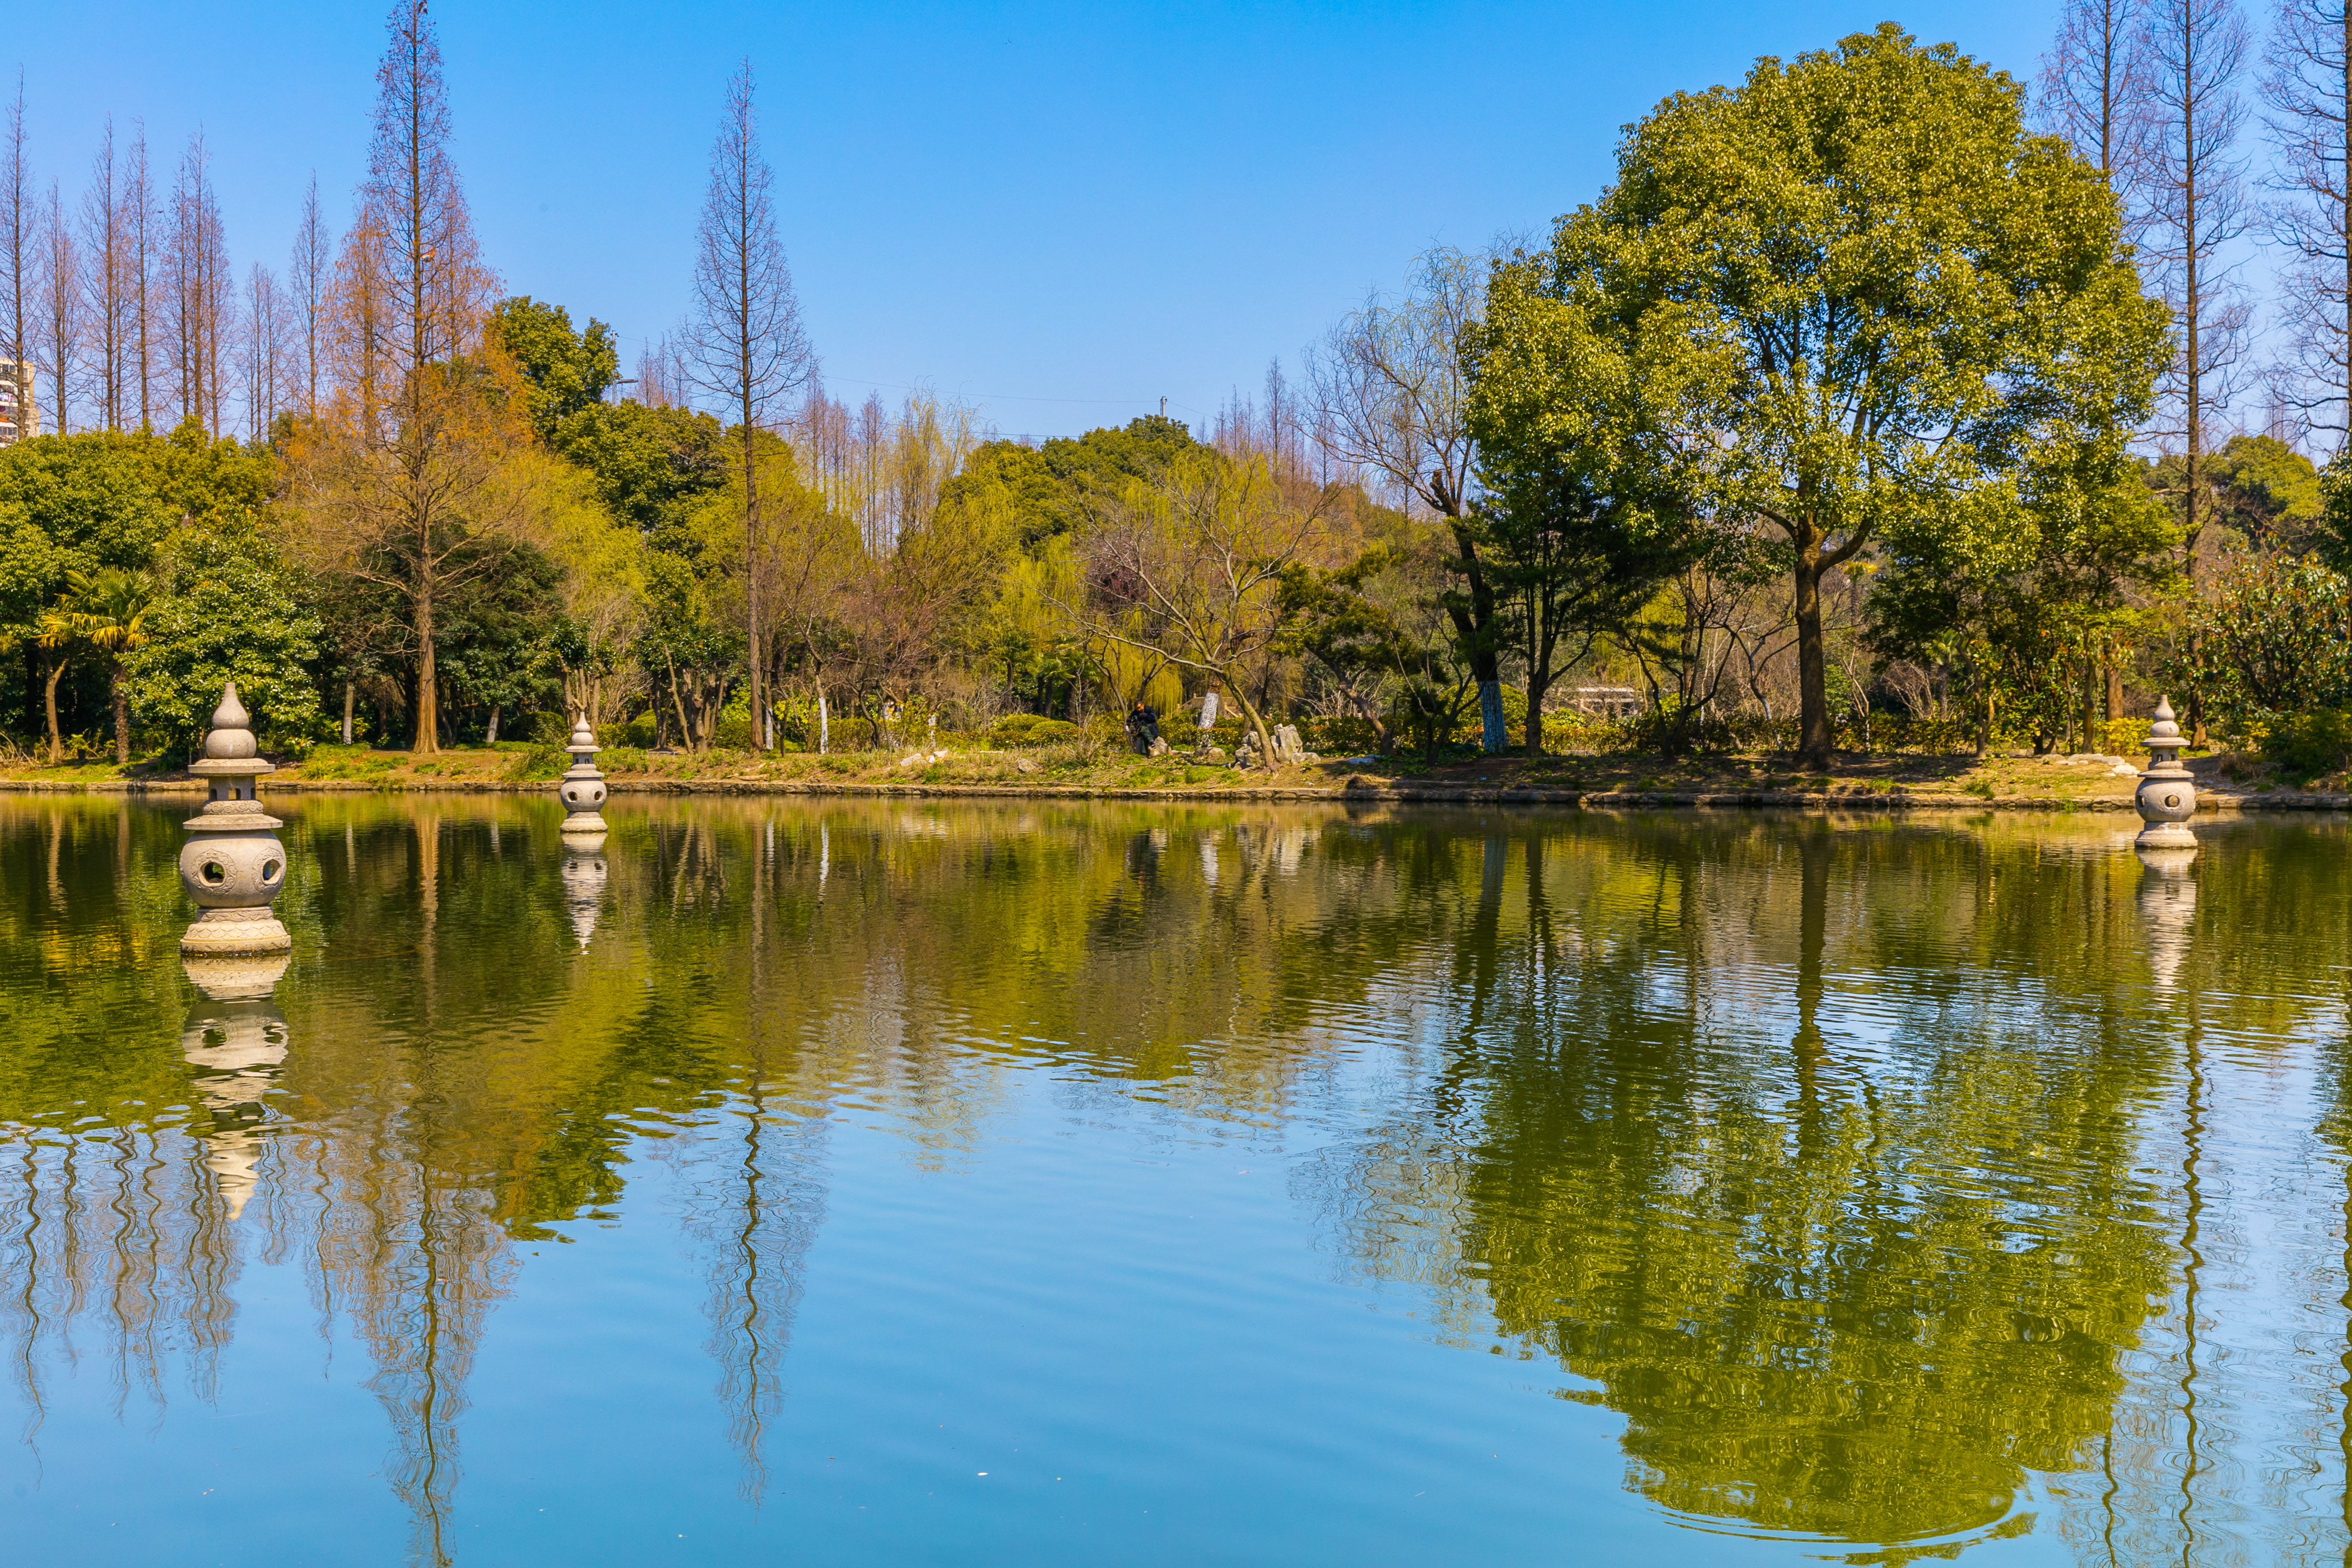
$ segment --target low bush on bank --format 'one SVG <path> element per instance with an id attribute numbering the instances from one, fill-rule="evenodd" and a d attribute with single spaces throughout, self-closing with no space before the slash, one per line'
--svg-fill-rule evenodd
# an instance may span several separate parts
<path id="1" fill-rule="evenodd" d="M 2352 714 L 2341 709 L 2322 709 L 2277 716 L 2265 727 L 2258 747 L 2263 759 L 2282 776 L 2295 784 L 2342 771 L 2352 763 Z"/>
<path id="2" fill-rule="evenodd" d="M 551 781 L 561 778 L 570 766 L 571 758 L 567 753 L 551 746 L 533 745 L 517 753 L 509 762 L 505 775 L 508 779 L 515 781 Z"/>
<path id="3" fill-rule="evenodd" d="M 1079 727 L 1067 721 L 1033 714 L 1013 714 L 999 719 L 986 730 L 986 738 L 993 745 L 1008 747 L 1032 747 L 1074 740 L 1081 734 Z"/>

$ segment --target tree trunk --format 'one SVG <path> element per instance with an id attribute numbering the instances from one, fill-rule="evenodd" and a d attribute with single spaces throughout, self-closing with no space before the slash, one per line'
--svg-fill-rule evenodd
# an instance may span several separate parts
<path id="1" fill-rule="evenodd" d="M 694 731 L 688 721 L 673 656 L 666 649 L 665 660 L 668 674 L 670 691 L 679 727 L 681 745 L 688 750 L 695 749 Z"/>
<path id="2" fill-rule="evenodd" d="M 745 537 L 750 712 L 753 719 L 755 748 L 766 749 L 761 724 L 765 689 L 765 636 L 761 615 L 758 515 L 755 473 L 754 434 L 748 406 L 743 423 L 745 497 Z"/>
<path id="3" fill-rule="evenodd" d="M 110 676 L 110 695 L 115 738 L 115 754 L 118 766 L 127 766 L 131 757 L 130 730 L 127 692 L 125 688 L 121 661 L 118 657 L 112 663 Z"/>
<path id="4" fill-rule="evenodd" d="M 2082 724 L 2084 739 L 2084 751 L 2104 752 L 2106 739 L 2102 730 L 2101 696 L 2098 664 L 2095 659 L 2086 657 L 2083 666 L 2081 701 Z"/>
<path id="5" fill-rule="evenodd" d="M 355 684 L 347 680 L 344 684 L 343 710 L 341 724 L 341 744 L 348 746 L 353 744 L 353 713 L 355 698 Z"/>
<path id="6" fill-rule="evenodd" d="M 1525 750 L 1529 758 L 1538 758 L 1544 754 L 1544 721 L 1543 702 L 1554 677 L 1548 673 L 1540 673 L 1531 665 L 1528 674 L 1527 692 L 1527 710 L 1524 727 Z"/>
<path id="7" fill-rule="evenodd" d="M 1475 540 L 1458 517 L 1452 522 L 1459 566 L 1468 586 L 1468 606 L 1448 605 L 1457 639 L 1465 645 L 1479 695 L 1482 727 L 1482 749 L 1490 755 L 1504 750 L 1509 743 L 1500 695 L 1500 672 L 1496 598 L 1492 586 L 1486 581 Z"/>
<path id="8" fill-rule="evenodd" d="M 491 708 L 488 722 L 486 735 L 486 746 L 494 747 L 497 744 L 500 716 L 500 705 L 494 704 Z"/>
<path id="9" fill-rule="evenodd" d="M 49 764 L 54 767 L 63 761 L 64 752 L 57 706 L 56 692 L 58 682 L 68 666 L 68 661 L 58 657 L 53 653 L 44 653 L 47 665 L 44 689 L 47 751 Z"/>
<path id="10" fill-rule="evenodd" d="M 1250 699 L 1244 685 L 1228 672 L 1220 671 L 1217 675 L 1241 706 L 1256 739 L 1262 766 L 1271 773 L 1275 768 L 1271 734 L 1260 710 Z"/>
<path id="11" fill-rule="evenodd" d="M 439 751 L 439 706 L 437 700 L 437 664 L 434 643 L 435 606 L 429 580 L 421 584 L 415 599 L 415 628 L 419 647 L 412 755 L 436 755 Z"/>
<path id="12" fill-rule="evenodd" d="M 2109 647 L 2103 668 L 2105 691 L 2104 706 L 2104 719 L 2110 725 L 2123 718 L 2123 686 L 2121 671 L 2114 662 L 2113 648 Z"/>
<path id="13" fill-rule="evenodd" d="M 1826 650 L 1820 600 L 1821 554 L 1818 539 L 1801 538 L 1798 544 L 1794 574 L 1794 605 L 1798 643 L 1800 686 L 1800 734 L 1797 760 L 1801 767 L 1816 771 L 1828 770 L 1834 762 L 1834 730 L 1828 706 L 1826 690 Z"/>

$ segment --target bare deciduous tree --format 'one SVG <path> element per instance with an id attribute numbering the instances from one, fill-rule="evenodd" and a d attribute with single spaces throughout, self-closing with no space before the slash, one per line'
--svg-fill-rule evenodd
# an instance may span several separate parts
<path id="1" fill-rule="evenodd" d="M 290 326 L 299 338 L 299 362 L 303 413 L 311 419 L 318 416 L 332 264 L 332 246 L 320 209 L 317 178 L 314 172 L 309 182 L 290 258 L 289 279 Z"/>
<path id="2" fill-rule="evenodd" d="M 415 664 L 414 749 L 438 752 L 440 712 L 435 615 L 445 594 L 466 580 L 497 570 L 532 516 L 529 488 L 517 486 L 507 459 L 522 445 L 517 402 L 488 381 L 494 372 L 471 355 L 496 282 L 481 263 L 450 145 L 451 125 L 436 41 L 423 0 L 401 0 L 391 12 L 359 218 L 346 241 L 335 285 L 337 350 L 345 385 L 333 416 L 307 433 L 291 463 L 302 542 L 319 564 L 392 591 L 406 603 Z"/>
<path id="3" fill-rule="evenodd" d="M 223 351 L 235 310 L 234 287 L 216 193 L 210 178 L 209 156 L 201 131 L 193 136 L 175 175 L 162 271 L 168 333 L 165 343 L 179 417 L 194 419 L 215 436 L 224 432 L 223 399 L 226 380 Z"/>
<path id="4" fill-rule="evenodd" d="M 2249 47 L 2247 29 L 2232 0 L 2154 0 L 2144 17 L 2142 41 L 2149 74 L 2151 108 L 2145 186 L 2147 205 L 2147 254 L 2176 321 L 2177 354 L 2159 391 L 2183 452 L 2181 489 L 2185 563 L 2192 587 L 2198 580 L 2206 517 L 2207 451 L 2240 385 L 2250 311 L 2227 250 L 2246 226 L 2242 162 L 2237 145 L 2245 113 L 2238 86 Z M 2197 744 L 2205 741 L 2202 706 L 2192 696 L 2191 716 Z"/>
<path id="5" fill-rule="evenodd" d="M 243 318 L 239 358 L 241 391 L 247 412 L 247 440 L 257 444 L 268 440 L 272 423 L 286 405 L 288 311 L 283 294 L 271 271 L 257 263 L 250 267 L 242 299 Z"/>
<path id="6" fill-rule="evenodd" d="M 2278 394 L 2311 427 L 2352 441 L 2352 323 L 2347 323 L 2347 303 L 2352 301 L 2352 12 L 2342 0 L 2280 0 L 2266 51 L 2266 69 L 2261 85 L 2277 158 L 2270 182 L 2282 197 L 2263 213 L 2269 236 L 2294 258 L 2278 277 L 2288 338 L 2276 379 Z"/>
<path id="7" fill-rule="evenodd" d="M 1285 486 L 1263 454 L 1235 458 L 1212 453 L 1187 455 L 1150 483 L 1138 481 L 1083 539 L 1084 599 L 1062 606 L 1084 636 L 1142 650 L 1216 683 L 1240 706 L 1267 767 L 1274 764 L 1272 739 L 1263 708 L 1252 696 L 1248 676 L 1286 628 L 1282 587 L 1286 573 L 1323 553 L 1329 488 L 1312 485 Z"/>
<path id="8" fill-rule="evenodd" d="M 98 424 L 111 431 L 124 428 L 129 400 L 129 350 L 133 328 L 132 248 L 121 169 L 116 150 L 111 117 L 105 122 L 82 207 L 82 226 L 87 253 L 87 298 Z"/>
<path id="9" fill-rule="evenodd" d="M 2139 21 L 2137 0 L 2067 0 L 2052 51 L 2043 57 L 2037 106 L 2046 128 L 2069 141 L 2078 156 L 2098 166 L 2125 202 L 2127 221 L 2145 216 L 2136 199 L 2147 158 L 2151 84 Z"/>
<path id="10" fill-rule="evenodd" d="M 0 329 L 7 332 L 6 357 L 21 369 L 29 365 L 32 344 L 27 320 L 33 316 L 37 268 L 37 211 L 26 154 L 26 101 L 21 70 L 17 89 L 0 127 L 0 289 L 5 290 L 5 315 L 0 315 Z M 40 433 L 37 402 L 19 385 L 18 434 L 27 436 Z"/>
<path id="11" fill-rule="evenodd" d="M 1339 323 L 1308 358 L 1308 401 L 1319 443 L 1340 465 L 1378 474 L 1409 505 L 1416 503 L 1446 521 L 1454 546 L 1451 568 L 1461 580 L 1460 591 L 1447 596 L 1447 611 L 1479 688 L 1484 744 L 1490 753 L 1507 745 L 1500 694 L 1503 611 L 1471 518 L 1477 452 L 1467 424 L 1467 382 L 1455 348 L 1463 331 L 1483 310 L 1488 256 L 1442 247 L 1419 257 L 1403 297 L 1391 303 L 1375 297 Z"/>
<path id="12" fill-rule="evenodd" d="M 55 181 L 41 211 L 38 281 L 39 331 L 35 361 L 49 390 L 47 396 L 56 434 L 70 433 L 70 407 L 80 377 L 84 334 L 84 284 L 81 258 Z"/>
<path id="13" fill-rule="evenodd" d="M 746 58 L 729 83 L 698 235 L 688 364 L 695 383 L 736 422 L 740 438 L 751 708 L 761 734 L 765 737 L 767 632 L 763 618 L 761 517 L 754 441 L 776 404 L 808 380 L 813 359 L 775 221 L 772 173 L 759 143 L 751 67 Z"/>
<path id="14" fill-rule="evenodd" d="M 124 204 L 129 232 L 132 321 L 131 373 L 127 379 L 136 382 L 139 429 L 152 430 L 154 407 L 152 375 L 154 366 L 152 291 L 156 270 L 157 208 L 142 122 L 134 140 L 124 179 Z"/>

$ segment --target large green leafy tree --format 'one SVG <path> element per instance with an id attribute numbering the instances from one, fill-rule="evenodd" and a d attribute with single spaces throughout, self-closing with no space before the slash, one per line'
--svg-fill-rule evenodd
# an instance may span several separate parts
<path id="1" fill-rule="evenodd" d="M 68 588 L 73 574 L 144 568 L 173 519 L 171 505 L 158 491 L 158 443 L 151 436 L 96 434 L 28 440 L 0 450 L 0 650 L 23 650 L 24 727 L 28 734 L 43 729 L 42 699 L 54 695 L 61 661 L 71 656 L 65 645 L 42 646 L 41 622 Z"/>
<path id="2" fill-rule="evenodd" d="M 614 517 L 632 525 L 659 543 L 680 530 L 696 504 L 725 485 L 724 432 L 715 418 L 679 408 L 652 407 L 634 400 L 605 402 L 605 393 L 618 383 L 616 352 L 608 326 L 592 319 L 584 330 L 574 331 L 566 308 L 520 296 L 501 302 L 492 312 L 486 334 L 515 364 L 530 423 L 542 444 L 593 476 L 600 499 Z"/>
<path id="3" fill-rule="evenodd" d="M 2021 126 L 2022 89 L 1947 45 L 1924 48 L 1890 23 L 1793 61 L 1761 59 L 1741 86 L 1672 97 L 1626 134 L 1615 185 L 1559 224 L 1537 294 L 1574 311 L 1640 373 L 1629 382 L 1647 426 L 1693 458 L 1691 510 L 1726 520 L 1762 519 L 1786 554 L 1797 627 L 1802 760 L 1824 765 L 1834 746 L 1820 583 L 1897 519 L 1933 513 L 1959 493 L 2014 472 L 2040 444 L 2134 423 L 2144 410 L 2166 337 L 2163 308 L 2145 297 L 2122 240 L 2116 200 L 2096 169 Z M 1505 300 L 1489 303 L 1489 341 L 1527 330 Z M 1540 421 L 1548 411 L 1539 389 L 1520 389 L 1510 418 Z"/>
<path id="4" fill-rule="evenodd" d="M 131 704 L 170 754 L 188 755 L 205 732 L 226 682 L 235 681 L 265 746 L 299 752 L 306 750 L 322 723 L 317 690 L 310 671 L 322 628 L 303 584 L 255 519 L 247 516 L 194 519 L 173 534 L 158 555 L 163 591 L 143 616 L 144 641 L 126 656 Z"/>
<path id="5" fill-rule="evenodd" d="M 85 662 L 77 651 L 89 639 L 75 634 L 50 637 L 44 648 L 41 623 L 68 611 L 60 601 L 76 580 L 148 570 L 175 524 L 252 520 L 268 506 L 274 463 L 268 448 L 248 448 L 232 440 L 214 441 L 191 419 L 163 438 L 145 434 L 99 433 L 31 439 L 0 450 L 0 651 L 22 646 L 26 729 L 42 728 L 44 696 L 56 696 L 64 662 L 110 665 L 110 658 Z M 100 685 L 89 695 L 117 695 Z"/>
<path id="6" fill-rule="evenodd" d="M 1202 448 L 1184 423 L 1160 415 L 1146 415 L 1122 427 L 1094 429 L 1076 438 L 1053 438 L 1034 448 L 1003 439 L 981 444 L 947 487 L 942 502 L 970 498 L 992 489 L 1006 497 L 1017 517 L 1023 545 L 1033 549 L 1045 539 L 1074 531 L 1089 517 L 1118 504 L 1130 483 L 1159 478 L 1176 460 Z"/>
<path id="7" fill-rule="evenodd" d="M 436 622 L 436 663 L 445 686 L 445 711 L 467 708 L 485 715 L 484 735 L 490 743 L 499 739 L 501 722 L 556 696 L 562 685 L 558 646 L 567 629 L 561 595 L 562 570 L 546 553 L 528 544 L 516 547 L 498 572 L 475 577 L 450 597 Z"/>
<path id="8" fill-rule="evenodd" d="M 606 390 L 618 380 L 618 356 L 609 326 L 592 319 L 584 331 L 574 332 L 566 308 L 523 296 L 502 300 L 490 311 L 484 336 L 511 357 L 525 382 L 524 400 L 530 423 L 541 440 L 551 442 L 567 419 L 601 402 Z"/>
<path id="9" fill-rule="evenodd" d="M 2118 649 L 2144 640 L 2153 605 L 2178 576 L 2179 530 L 2157 495 L 2141 480 L 2118 427 L 2076 442 L 2052 442 L 2013 478 L 1980 486 L 1891 521 L 1881 542 L 1884 563 L 1869 607 L 1871 642 L 1881 654 L 1948 667 L 1969 695 L 1979 752 L 1992 744 L 1998 715 L 2046 745 L 2079 716 L 2086 741 L 2096 721 L 2098 670 L 2111 667 Z"/>

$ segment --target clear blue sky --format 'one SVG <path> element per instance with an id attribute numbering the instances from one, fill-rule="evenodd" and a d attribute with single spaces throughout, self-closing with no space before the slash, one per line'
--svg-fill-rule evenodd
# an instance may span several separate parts
<path id="1" fill-rule="evenodd" d="M 1887 19 L 2030 77 L 2053 23 L 2055 0 L 1889 6 L 1883 0 L 1771 5 L 613 5 L 442 0 L 436 5 L 464 175 L 487 252 L 509 287 L 613 322 L 627 358 L 684 310 L 693 230 L 723 79 L 740 56 L 754 60 L 788 250 L 830 387 L 853 402 L 920 383 L 975 402 L 1003 431 L 1066 434 L 1157 408 L 1203 421 L 1234 386 L 1254 391 L 1271 355 L 1294 364 L 1300 346 L 1432 241 L 1477 244 L 1502 231 L 1538 232 L 1606 180 L 1616 131 L 1669 91 L 1737 78 L 1758 54 L 1793 54 Z M 160 165 L 201 125 L 212 145 L 232 253 L 282 268 L 303 184 L 313 168 L 338 217 L 362 169 L 384 11 L 375 4 L 101 4 L 23 8 L 11 16 L 38 172 L 79 186 L 103 117 L 143 118 Z"/>

